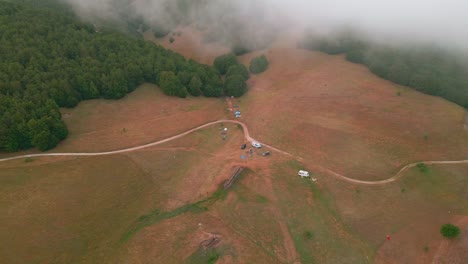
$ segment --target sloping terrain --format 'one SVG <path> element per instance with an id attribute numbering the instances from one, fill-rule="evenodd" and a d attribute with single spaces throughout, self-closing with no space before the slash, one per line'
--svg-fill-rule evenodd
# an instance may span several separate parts
<path id="1" fill-rule="evenodd" d="M 225 104 L 225 99 L 171 98 L 161 95 L 155 87 L 144 86 L 121 101 L 88 101 L 71 110 L 62 110 L 71 135 L 56 151 L 102 151 L 138 145 L 171 136 L 231 113 L 224 109 L 233 104 L 238 105 L 252 137 L 292 154 L 292 157 L 265 147 L 251 156 L 239 147 L 245 142 L 240 126 L 232 124 L 218 124 L 157 146 L 124 154 L 82 158 L 58 157 L 27 158 L 0 163 L 0 207 L 5 212 L 0 219 L 0 254 L 7 263 L 87 263 L 91 262 L 104 263 L 425 263 L 440 259 L 456 263 L 466 259 L 466 217 L 468 213 L 467 165 L 457 164 L 431 165 L 409 169 L 398 181 L 376 186 L 353 184 L 313 170 L 318 165 L 356 179 L 377 180 L 391 177 L 405 164 L 423 160 L 459 160 L 468 158 L 468 134 L 463 128 L 464 110 L 454 104 L 379 79 L 363 67 L 347 62 L 340 56 L 332 56 L 296 49 L 288 43 L 280 43 L 265 51 L 271 66 L 265 73 L 251 77 L 248 95 Z M 449 242 L 441 237 L 438 227 L 447 221 L 459 224 L 464 232 L 460 238 Z M 227 190 L 222 186 L 236 167 L 244 167 L 243 172 Z M 309 170 L 316 181 L 296 176 L 299 169 Z M 246 64 L 258 52 L 239 58 Z M 206 241 L 214 238 L 220 240 L 208 249 Z M 189 54 L 191 45 L 183 46 L 182 37 L 176 40 Z M 273 155 L 266 157 L 260 154 L 270 149 Z"/>
<path id="2" fill-rule="evenodd" d="M 268 71 L 251 79 L 251 87 L 247 95 L 238 102 L 243 115 L 243 120 L 258 139 L 300 156 L 307 160 L 353 178 L 371 180 L 388 178 L 408 163 L 426 160 L 462 160 L 468 158 L 468 133 L 463 128 L 464 109 L 441 98 L 425 95 L 405 87 L 396 85 L 377 77 L 361 66 L 347 62 L 340 56 L 333 56 L 287 47 L 274 47 L 266 52 L 271 64 Z M 241 59 L 248 62 L 251 55 Z"/>

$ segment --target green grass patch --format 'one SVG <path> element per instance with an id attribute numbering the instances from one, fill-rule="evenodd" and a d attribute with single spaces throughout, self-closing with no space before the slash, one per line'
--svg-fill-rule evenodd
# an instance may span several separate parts
<path id="1" fill-rule="evenodd" d="M 10 188 L 14 188 L 22 186 L 27 184 L 34 180 L 36 180 L 41 178 L 43 177 L 34 177 L 29 174 L 25 173 L 21 173 L 16 175 L 13 174 L 0 177 L 0 190 L 2 190 Z"/>
<path id="2" fill-rule="evenodd" d="M 402 186 L 411 191 L 411 195 L 418 195 L 425 198 L 423 199 L 428 203 L 440 206 L 445 210 L 449 210 L 453 213 L 462 214 L 468 214 L 468 204 L 466 198 L 468 195 L 468 182 L 466 179 L 466 165 L 458 165 L 459 167 L 452 165 L 441 165 L 439 166 L 431 166 L 424 175 L 424 177 L 421 177 L 421 170 L 418 168 L 414 168 L 409 171 L 407 176 L 402 178 Z"/>
<path id="3" fill-rule="evenodd" d="M 129 240 L 132 236 L 145 227 L 153 225 L 157 223 L 166 219 L 172 218 L 185 213 L 200 213 L 208 210 L 209 209 L 202 204 L 206 201 L 205 200 L 195 203 L 191 204 L 187 204 L 168 212 L 163 212 L 159 209 L 154 210 L 148 214 L 143 215 L 139 217 L 135 223 L 131 226 L 127 232 L 125 232 L 121 239 L 121 242 L 125 242 Z M 213 196 L 209 197 L 212 198 Z"/>
<path id="4" fill-rule="evenodd" d="M 219 259 L 221 255 L 220 254 L 216 249 L 211 249 L 204 251 L 205 250 L 200 250 L 191 255 L 184 263 L 189 264 L 212 264 L 216 263 Z"/>
<path id="5" fill-rule="evenodd" d="M 415 166 L 419 169 L 420 172 L 425 173 L 429 172 L 429 169 L 427 165 L 423 163 L 419 163 Z"/>
<path id="6" fill-rule="evenodd" d="M 259 203 L 267 203 L 268 201 L 269 200 L 265 197 L 261 195 L 257 195 L 256 197 L 256 201 Z"/>
<path id="7" fill-rule="evenodd" d="M 294 159 L 292 159 L 287 161 L 286 160 L 286 165 L 289 167 L 294 168 L 292 169 L 299 170 L 304 169 L 303 166 L 304 168 L 303 164 L 298 161 Z"/>
<path id="8" fill-rule="evenodd" d="M 132 236 L 142 229 L 146 227 L 157 223 L 166 219 L 169 219 L 188 212 L 199 213 L 207 210 L 207 208 L 202 207 L 196 204 L 189 204 L 182 206 L 171 211 L 166 212 L 162 212 L 158 209 L 153 211 L 148 214 L 140 216 L 137 220 L 121 238 L 121 242 L 125 242 L 129 240 Z"/>
<path id="9" fill-rule="evenodd" d="M 136 220 L 124 234 L 121 238 L 121 242 L 126 242 L 135 234 L 139 231 L 148 226 L 150 226 L 164 220 L 172 218 L 185 213 L 199 213 L 207 211 L 209 206 L 210 206 L 219 200 L 223 200 L 227 197 L 228 193 L 231 188 L 226 190 L 222 184 L 212 195 L 202 200 L 198 201 L 194 203 L 184 205 L 171 211 L 166 212 L 162 212 L 160 209 L 156 209 L 149 213 L 141 216 Z M 239 181 L 245 173 L 249 173 L 251 170 L 246 169 L 237 177 L 239 178 L 235 181 Z"/>
<path id="10" fill-rule="evenodd" d="M 310 250 L 310 246 L 309 244 L 314 236 L 312 232 L 308 233 L 307 234 L 308 230 L 302 234 L 297 232 L 300 227 L 302 225 L 295 220 L 290 220 L 292 221 L 288 221 L 288 230 L 291 235 L 292 238 L 297 251 L 299 254 L 302 263 L 318 263 L 313 254 L 313 251 Z M 311 237 L 310 239 L 306 236 L 308 235 Z"/>
<path id="11" fill-rule="evenodd" d="M 303 233 L 304 239 L 308 240 L 312 240 L 314 238 L 314 234 L 310 231 L 306 231 Z"/>
<path id="12" fill-rule="evenodd" d="M 290 177 L 289 175 L 304 167 L 300 163 L 294 160 L 291 160 L 275 166 L 274 180 L 280 182 L 273 186 L 283 186 L 281 187 L 275 187 L 275 192 L 279 198 L 278 205 L 284 213 L 282 214 L 288 216 L 286 222 L 288 229 L 297 251 L 300 257 L 301 263 L 339 263 L 346 258 L 348 263 L 366 263 L 366 256 L 373 258 L 372 249 L 356 232 L 343 222 L 335 204 L 335 197 L 325 186 L 317 184 L 309 180 L 304 180 L 299 177 Z M 312 205 L 307 199 L 312 194 Z"/>
<path id="13" fill-rule="evenodd" d="M 190 105 L 187 110 L 188 112 L 192 111 L 195 111 L 201 109 L 201 105 Z"/>

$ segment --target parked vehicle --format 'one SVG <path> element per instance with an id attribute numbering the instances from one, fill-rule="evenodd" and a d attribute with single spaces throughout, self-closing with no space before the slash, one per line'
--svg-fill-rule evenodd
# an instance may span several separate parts
<path id="1" fill-rule="evenodd" d="M 306 177 L 310 177 L 310 175 L 308 171 L 303 170 L 299 170 L 298 175 L 302 177 L 300 178 Z"/>
<path id="2" fill-rule="evenodd" d="M 246 148 L 246 144 L 242 144 L 241 147 L 242 151 L 243 150 Z"/>
<path id="3" fill-rule="evenodd" d="M 259 143 L 254 141 L 250 144 L 254 147 L 256 148 L 260 148 L 263 146 Z"/>
<path id="4" fill-rule="evenodd" d="M 267 156 L 271 155 L 270 151 L 267 151 L 262 153 L 263 156 Z"/>

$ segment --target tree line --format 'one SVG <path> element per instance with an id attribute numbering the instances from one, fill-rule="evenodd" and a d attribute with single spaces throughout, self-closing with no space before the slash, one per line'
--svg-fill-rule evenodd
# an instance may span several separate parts
<path id="1" fill-rule="evenodd" d="M 336 36 L 328 37 L 306 36 L 300 44 L 301 47 L 308 49 L 321 51 L 330 54 L 346 54 L 346 59 L 352 62 L 362 64 L 366 66 L 374 73 L 378 76 L 396 83 L 402 85 L 408 86 L 427 94 L 439 96 L 466 108 L 468 108 L 468 59 L 460 54 L 436 47 L 422 46 L 405 46 L 378 44 L 363 40 L 348 32 Z"/>
<path id="2" fill-rule="evenodd" d="M 116 31 L 105 29 L 98 32 L 92 24 L 82 22 L 69 12 L 58 12 L 48 6 L 37 7 L 25 4 L 29 1 L 24 0 L 19 3 L 0 2 L 0 151 L 14 151 L 35 147 L 41 150 L 51 149 L 67 136 L 68 132 L 59 112 L 59 107 L 73 107 L 83 100 L 98 98 L 119 99 L 146 81 L 159 85 L 166 94 L 180 97 L 204 95 L 210 97 L 218 97 L 225 94 L 223 81 L 219 73 L 212 67 L 189 60 L 176 53 L 138 38 L 134 38 Z"/>

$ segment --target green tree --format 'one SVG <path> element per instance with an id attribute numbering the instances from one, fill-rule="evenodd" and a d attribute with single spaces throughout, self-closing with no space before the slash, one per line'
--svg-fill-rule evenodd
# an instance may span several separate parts
<path id="1" fill-rule="evenodd" d="M 360 49 L 354 49 L 356 50 L 352 50 L 346 53 L 346 59 L 349 61 L 356 63 L 360 63 L 360 64 L 364 63 L 365 59 L 365 55 L 364 50 Z"/>
<path id="2" fill-rule="evenodd" d="M 179 71 L 177 74 L 181 82 L 184 86 L 188 85 L 192 78 L 193 77 L 193 73 L 186 71 Z"/>
<path id="3" fill-rule="evenodd" d="M 222 95 L 223 93 L 223 91 L 222 86 L 215 85 L 208 83 L 203 86 L 202 89 L 203 94 L 208 97 L 218 97 Z"/>
<path id="4" fill-rule="evenodd" d="M 231 53 L 223 55 L 222 55 L 214 59 L 214 65 L 215 69 L 219 72 L 219 74 L 223 75 L 227 73 L 229 67 L 238 64 L 237 59 L 235 55 Z"/>
<path id="5" fill-rule="evenodd" d="M 460 234 L 460 228 L 452 224 L 445 224 L 441 226 L 440 232 L 444 237 L 452 239 L 458 237 Z"/>
<path id="6" fill-rule="evenodd" d="M 162 38 L 166 36 L 170 33 L 170 30 L 168 30 L 161 26 L 157 26 L 152 29 L 154 33 L 154 36 L 157 38 Z"/>
<path id="7" fill-rule="evenodd" d="M 225 85 L 225 91 L 227 95 L 232 96 L 239 97 L 243 95 L 247 90 L 247 86 L 245 80 L 243 76 L 239 74 L 235 74 L 230 76 L 226 78 Z"/>
<path id="8" fill-rule="evenodd" d="M 250 66 L 249 68 L 250 72 L 255 73 L 253 74 L 258 74 L 263 72 L 268 68 L 269 64 L 268 60 L 267 60 L 266 56 L 262 55 L 257 57 L 256 57 L 251 60 Z"/>
<path id="9" fill-rule="evenodd" d="M 42 131 L 32 137 L 32 142 L 33 146 L 38 148 L 39 150 L 44 151 L 48 150 L 54 147 L 58 144 L 59 140 L 53 135 L 48 131 Z"/>
<path id="10" fill-rule="evenodd" d="M 179 97 L 184 98 L 187 96 L 187 92 L 185 88 L 178 77 L 172 72 L 162 72 L 160 78 L 160 86 L 163 91 L 166 95 L 174 96 L 178 96 Z"/>
<path id="11" fill-rule="evenodd" d="M 247 80 L 249 79 L 250 75 L 248 70 L 246 66 L 242 64 L 237 64 L 229 67 L 227 72 L 226 75 L 228 77 L 237 74 L 243 76 L 244 79 Z"/>
<path id="12" fill-rule="evenodd" d="M 193 96 L 200 96 L 202 93 L 201 89 L 202 85 L 202 83 L 199 77 L 197 76 L 193 76 L 189 84 L 188 85 L 188 92 Z"/>

